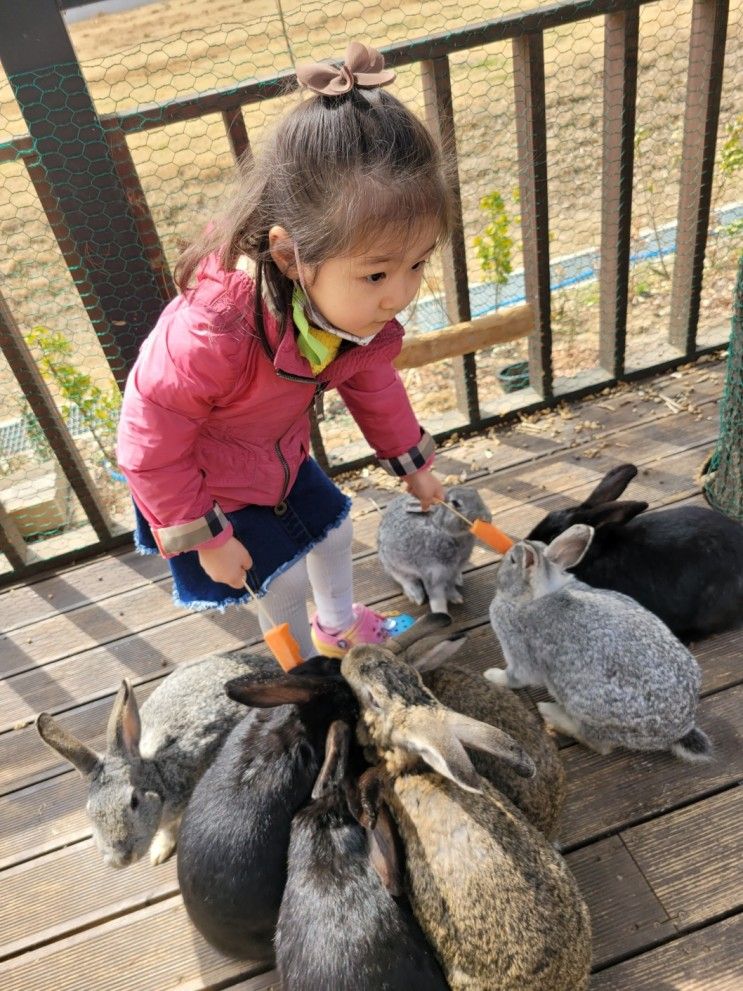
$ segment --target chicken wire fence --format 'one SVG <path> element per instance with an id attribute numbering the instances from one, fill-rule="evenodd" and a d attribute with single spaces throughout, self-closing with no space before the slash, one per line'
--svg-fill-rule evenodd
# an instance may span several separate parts
<path id="1" fill-rule="evenodd" d="M 708 501 L 714 506 L 743 524 L 743 253 L 740 257 L 733 303 L 733 312 L 725 384 L 720 413 L 720 434 L 715 451 L 710 461 L 704 486 Z"/>
<path id="2" fill-rule="evenodd" d="M 184 0 L 130 7 L 125 1 L 91 17 L 83 6 L 64 1 L 67 41 L 57 35 L 47 47 L 63 56 L 34 67 L 18 23 L 47 25 L 60 16 L 53 0 L 29 0 L 22 6 L 0 3 L 0 52 L 6 73 L 0 77 L 0 223 L 5 251 L 0 259 L 3 354 L 0 364 L 0 519 L 3 537 L 0 573 L 21 572 L 31 559 L 54 558 L 128 532 L 132 522 L 128 492 L 116 470 L 114 444 L 122 382 L 144 336 L 173 291 L 171 274 L 181 245 L 212 217 L 230 183 L 236 154 L 259 149 L 261 136 L 298 97 L 289 87 L 296 62 L 342 56 L 349 38 L 385 49 L 435 35 L 434 57 L 448 59 L 462 214 L 461 252 L 467 281 L 456 312 L 468 319 L 521 303 L 529 293 L 529 225 L 524 222 L 525 157 L 519 155 L 519 81 L 513 36 L 526 30 L 543 45 L 545 143 L 532 164 L 545 169 L 541 203 L 530 204 L 549 254 L 547 304 L 548 344 L 519 339 L 480 351 L 467 364 L 469 412 L 462 396 L 461 364 L 450 360 L 408 370 L 403 375 L 421 421 L 437 432 L 479 423 L 606 376 L 607 360 L 599 326 L 606 293 L 600 291 L 606 138 L 607 15 L 637 16 L 636 93 L 623 169 L 630 165 L 631 212 L 625 196 L 629 258 L 623 302 L 622 371 L 627 374 L 672 360 L 681 353 L 669 330 L 673 300 L 689 64 L 696 17 L 706 10 L 727 21 L 726 43 L 711 58 L 721 69 L 719 115 L 701 115 L 695 127 L 713 129 L 706 250 L 692 352 L 724 342 L 736 264 L 743 237 L 743 48 L 743 0 L 668 0 L 594 0 L 532 10 L 529 0 L 498 5 L 500 20 L 528 16 L 522 27 L 487 33 L 493 7 L 477 3 L 383 0 L 379 3 L 222 0 L 217 6 Z M 404 319 L 410 335 L 426 334 L 453 322 L 442 261 L 434 263 L 420 298 Z M 336 470 L 368 450 L 340 400 L 331 397 L 321 429 L 325 449 Z M 422 116 L 426 115 L 424 57 L 399 58 L 394 92 Z M 522 367 L 537 347 L 559 389 L 534 392 Z M 446 41 L 473 25 L 467 44 Z M 244 103 L 248 80 L 262 81 Z"/>

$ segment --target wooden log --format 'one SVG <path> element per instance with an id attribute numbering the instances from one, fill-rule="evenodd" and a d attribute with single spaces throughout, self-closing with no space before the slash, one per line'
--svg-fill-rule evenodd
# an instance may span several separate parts
<path id="1" fill-rule="evenodd" d="M 443 330 L 408 338 L 404 342 L 402 350 L 394 365 L 399 369 L 418 367 L 429 363 L 463 355 L 495 345 L 513 341 L 529 335 L 534 329 L 534 316 L 531 304 L 525 304 L 453 325 Z"/>

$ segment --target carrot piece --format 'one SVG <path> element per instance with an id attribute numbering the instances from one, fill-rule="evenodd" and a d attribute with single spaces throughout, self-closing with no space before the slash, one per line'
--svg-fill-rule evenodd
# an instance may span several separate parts
<path id="1" fill-rule="evenodd" d="M 477 518 L 470 527 L 470 531 L 478 538 L 500 554 L 504 554 L 512 547 L 514 542 L 502 531 L 493 525 Z"/>
<path id="2" fill-rule="evenodd" d="M 284 671 L 289 671 L 302 663 L 297 642 L 291 633 L 288 623 L 283 623 L 270 629 L 264 633 L 264 640 L 275 658 Z"/>

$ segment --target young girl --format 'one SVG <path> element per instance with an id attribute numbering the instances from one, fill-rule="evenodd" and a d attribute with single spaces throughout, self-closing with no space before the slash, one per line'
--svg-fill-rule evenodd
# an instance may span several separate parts
<path id="1" fill-rule="evenodd" d="M 403 329 L 394 317 L 417 295 L 427 260 L 449 230 L 450 194 L 439 149 L 418 119 L 383 88 L 395 78 L 379 52 L 352 41 L 341 66 L 319 63 L 298 68 L 297 79 L 314 93 L 283 118 L 260 157 L 248 167 L 240 190 L 222 218 L 182 255 L 175 272 L 181 294 L 169 304 L 143 346 L 126 386 L 118 442 L 118 461 L 129 482 L 137 511 L 137 548 L 169 558 L 176 602 L 196 610 L 247 602 L 246 580 L 262 599 L 261 627 L 287 622 L 305 659 L 316 651 L 339 657 L 353 644 L 379 642 L 395 632 L 394 621 L 353 601 L 350 503 L 309 456 L 309 409 L 327 388 L 337 388 L 384 469 L 401 478 L 426 510 L 444 491 L 430 469 L 435 451 L 431 437 L 419 426 L 393 361 L 401 349 Z M 305 606 L 310 583 L 316 608 L 310 629 Z"/>

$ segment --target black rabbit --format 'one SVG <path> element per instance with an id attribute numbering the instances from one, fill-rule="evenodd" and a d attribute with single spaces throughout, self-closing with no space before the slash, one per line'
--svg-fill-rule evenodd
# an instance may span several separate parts
<path id="1" fill-rule="evenodd" d="M 354 766 L 359 766 L 358 746 L 352 743 L 349 725 L 336 720 L 328 733 L 325 761 L 312 792 L 313 801 L 295 815 L 291 832 L 288 874 L 276 932 L 276 959 L 283 986 L 294 991 L 317 991 L 323 987 L 339 991 L 446 991 L 448 986 L 439 965 L 415 919 L 403 894 L 398 839 L 389 811 L 380 800 L 378 778 L 371 790 L 349 770 L 349 746 Z"/>
<path id="2" fill-rule="evenodd" d="M 532 530 L 527 539 L 547 543 L 576 523 L 585 523 L 595 528 L 595 537 L 585 557 L 572 571 L 580 580 L 595 587 L 609 589 L 629 595 L 665 622 L 678 638 L 686 643 L 743 624 L 743 526 L 715 510 L 694 506 L 682 506 L 660 510 L 643 515 L 648 506 L 646 502 L 617 500 L 637 471 L 635 465 L 625 464 L 611 470 L 582 504 L 573 508 L 551 512 Z"/>
<path id="3" fill-rule="evenodd" d="M 197 784 L 181 824 L 178 851 L 178 879 L 186 908 L 193 924 L 210 943 L 225 954 L 242 959 L 272 960 L 275 926 L 284 889 L 291 822 L 295 813 L 309 798 L 324 756 L 328 727 L 337 717 L 354 725 L 359 711 L 353 694 L 340 673 L 338 660 L 320 657 L 310 659 L 285 677 L 278 674 L 267 681 L 249 676 L 234 679 L 226 685 L 231 699 L 256 708 L 232 731 L 216 759 Z"/>

